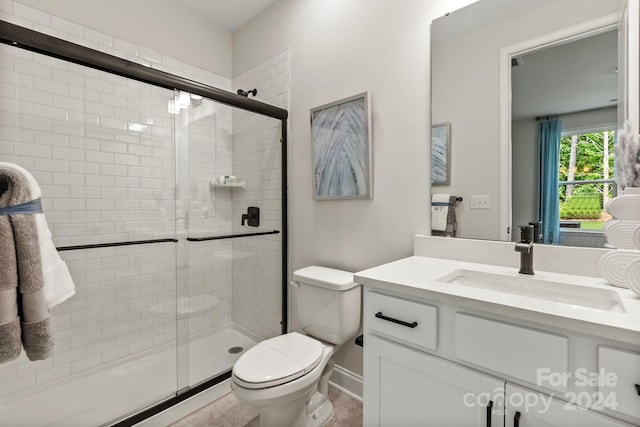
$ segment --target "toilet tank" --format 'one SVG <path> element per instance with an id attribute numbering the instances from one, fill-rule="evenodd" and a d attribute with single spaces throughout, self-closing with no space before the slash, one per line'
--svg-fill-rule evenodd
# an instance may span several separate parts
<path id="1" fill-rule="evenodd" d="M 296 299 L 298 316 L 303 331 L 309 335 L 333 344 L 340 345 L 356 335 L 360 328 L 361 310 L 361 286 L 353 281 L 353 273 L 335 269 L 317 266 L 310 266 L 297 270 L 293 273 L 292 288 L 292 297 Z"/>

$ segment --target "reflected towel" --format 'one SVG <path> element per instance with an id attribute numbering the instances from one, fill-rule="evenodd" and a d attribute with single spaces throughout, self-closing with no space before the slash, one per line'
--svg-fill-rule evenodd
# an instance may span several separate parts
<path id="1" fill-rule="evenodd" d="M 448 194 L 433 194 L 431 202 L 431 227 L 432 231 L 446 231 L 449 217 L 449 212 L 452 208 L 450 202 L 451 196 Z"/>

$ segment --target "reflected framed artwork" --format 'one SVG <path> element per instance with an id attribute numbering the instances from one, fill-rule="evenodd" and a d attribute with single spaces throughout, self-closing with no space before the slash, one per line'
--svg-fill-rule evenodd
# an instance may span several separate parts
<path id="1" fill-rule="evenodd" d="M 449 185 L 450 169 L 450 123 L 446 122 L 432 125 L 431 134 L 431 185 Z"/>
<path id="2" fill-rule="evenodd" d="M 313 185 L 314 200 L 347 199 L 372 199 L 372 164 L 370 120 L 370 103 L 368 93 L 365 92 L 311 109 L 312 165 L 314 174 Z"/>

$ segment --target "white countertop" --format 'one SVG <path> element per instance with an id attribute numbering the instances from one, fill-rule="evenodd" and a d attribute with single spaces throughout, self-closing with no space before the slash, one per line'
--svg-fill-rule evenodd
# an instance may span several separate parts
<path id="1" fill-rule="evenodd" d="M 583 286 L 587 292 L 590 287 L 611 290 L 617 293 L 625 311 L 609 311 L 552 301 L 539 298 L 483 289 L 443 282 L 438 280 L 456 270 L 462 269 L 519 277 L 518 268 L 471 262 L 422 256 L 412 256 L 407 258 L 355 273 L 354 277 L 356 282 L 383 290 L 462 307 L 480 310 L 512 318 L 624 342 L 635 345 L 640 345 L 640 297 L 628 289 L 614 287 L 608 284 L 601 278 L 536 270 L 535 276 L 525 276 L 532 279 L 564 283 Z"/>

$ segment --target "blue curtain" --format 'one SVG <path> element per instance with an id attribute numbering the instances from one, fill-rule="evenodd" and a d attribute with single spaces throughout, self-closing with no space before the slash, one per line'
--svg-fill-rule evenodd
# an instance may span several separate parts
<path id="1" fill-rule="evenodd" d="M 543 243 L 559 244 L 560 237 L 559 216 L 560 211 L 559 206 L 559 196 L 558 192 L 559 182 L 559 164 L 561 129 L 561 121 L 556 119 L 551 120 L 543 120 L 538 123 L 539 171 L 539 217 L 542 222 L 542 227 Z"/>

